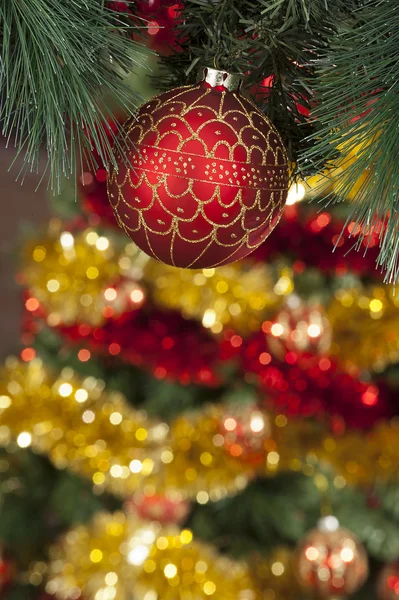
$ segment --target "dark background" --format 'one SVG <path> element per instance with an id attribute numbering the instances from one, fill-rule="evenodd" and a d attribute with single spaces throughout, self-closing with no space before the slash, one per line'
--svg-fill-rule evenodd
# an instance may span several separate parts
<path id="1" fill-rule="evenodd" d="M 0 229 L 0 275 L 1 281 L 0 292 L 0 360 L 10 353 L 16 352 L 20 347 L 20 325 L 21 309 L 20 290 L 14 279 L 17 266 L 18 246 L 22 238 L 23 223 L 30 223 L 34 225 L 45 224 L 50 214 L 46 197 L 46 185 L 42 184 L 38 191 L 35 190 L 39 180 L 39 176 L 35 174 L 26 175 L 23 185 L 15 181 L 19 170 L 15 165 L 10 172 L 9 168 L 14 156 L 14 149 L 6 149 L 2 140 L 0 146 L 0 190 L 1 206 Z"/>

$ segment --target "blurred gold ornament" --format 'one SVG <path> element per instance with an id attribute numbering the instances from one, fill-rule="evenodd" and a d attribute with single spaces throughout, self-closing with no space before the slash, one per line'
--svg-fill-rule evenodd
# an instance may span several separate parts
<path id="1" fill-rule="evenodd" d="M 356 138 L 349 139 L 341 144 L 338 148 L 342 154 L 340 158 L 335 163 L 332 173 L 332 185 L 333 193 L 340 196 L 344 196 L 346 200 L 351 201 L 356 200 L 360 191 L 366 183 L 370 182 L 373 172 L 372 168 L 364 170 L 363 173 L 359 171 L 354 177 L 351 172 L 353 181 L 349 181 L 347 176 L 345 176 L 345 172 L 350 167 L 355 164 L 361 154 L 366 151 L 368 147 L 376 141 L 380 134 L 378 133 L 367 139 L 363 139 L 360 143 L 356 143 L 356 139 L 360 139 L 359 134 Z"/>
<path id="2" fill-rule="evenodd" d="M 284 360 L 288 352 L 300 353 L 309 353 L 316 356 L 319 356 L 327 353 L 331 344 L 331 327 L 329 321 L 325 315 L 324 310 L 320 305 L 308 304 L 292 293 L 287 299 L 284 306 L 277 314 L 270 325 L 267 335 L 269 346 L 274 355 L 278 358 Z"/>
<path id="3" fill-rule="evenodd" d="M 144 413 L 130 408 L 121 394 L 104 392 L 104 383 L 92 377 L 78 378 L 71 369 L 66 368 L 58 376 L 54 376 L 46 370 L 41 361 L 36 359 L 28 363 L 20 363 L 16 358 L 9 358 L 1 372 L 0 383 L 0 443 L 5 446 L 15 442 L 21 448 L 32 447 L 36 452 L 45 453 L 58 468 L 68 468 L 90 479 L 100 489 L 106 488 L 118 494 L 136 490 L 153 470 L 158 456 L 157 449 L 167 434 L 167 426 L 149 421 Z"/>
<path id="4" fill-rule="evenodd" d="M 359 192 L 364 185 L 369 181 L 372 176 L 372 169 L 367 169 L 363 172 L 359 172 L 351 183 L 345 175 L 348 168 L 353 166 L 362 152 L 375 141 L 379 133 L 368 140 L 364 140 L 360 143 L 355 143 L 355 139 L 349 139 L 336 147 L 342 153 L 336 160 L 330 161 L 322 172 L 312 177 L 306 179 L 304 183 L 306 190 L 306 196 L 311 197 L 320 195 L 325 196 L 332 193 L 344 197 L 345 200 L 350 201 L 356 200 Z"/>
<path id="5" fill-rule="evenodd" d="M 161 529 L 159 525 L 142 521 L 132 516 L 127 517 L 122 513 L 111 514 L 97 514 L 90 526 L 80 526 L 68 532 L 50 552 L 49 580 L 45 589 L 61 600 L 74 600 L 81 595 L 87 600 L 126 600 L 130 598 L 159 598 L 163 600 L 184 600 L 188 598 L 199 600 L 211 597 L 229 600 L 256 600 L 247 567 L 218 556 L 209 547 L 194 540 L 191 530 Z"/>
<path id="6" fill-rule="evenodd" d="M 268 267 L 264 264 L 254 263 L 250 260 L 242 261 L 223 267 L 193 271 L 168 266 L 150 259 L 144 267 L 144 279 L 148 285 L 155 301 L 162 306 L 181 311 L 184 316 L 200 320 L 204 326 L 217 335 L 225 328 L 230 327 L 239 333 L 246 334 L 259 329 L 266 312 L 278 305 L 282 295 L 289 293 L 293 288 L 292 278 L 286 282 L 285 288 L 276 292 L 272 275 Z"/>
<path id="7" fill-rule="evenodd" d="M 351 532 L 340 527 L 336 517 L 329 516 L 321 519 L 318 527 L 309 532 L 299 545 L 296 555 L 296 565 L 299 581 L 305 589 L 318 597 L 328 600 L 347 597 L 360 588 L 367 578 L 368 572 L 368 562 L 366 550 Z"/>
<path id="8" fill-rule="evenodd" d="M 349 369 L 357 368 L 382 370 L 391 363 L 399 361 L 399 299 L 391 286 L 380 286 L 366 288 L 338 290 L 327 311 L 328 317 L 333 329 L 333 343 L 330 351 Z"/>
<path id="9" fill-rule="evenodd" d="M 334 181 L 332 176 L 333 170 L 328 168 L 320 173 L 306 179 L 303 183 L 306 193 L 306 197 L 311 198 L 320 195 L 327 195 L 331 193 L 333 189 L 333 185 Z"/>
<path id="10" fill-rule="evenodd" d="M 75 233 L 62 230 L 60 222 L 55 220 L 51 223 L 46 237 L 41 237 L 39 241 L 29 241 L 23 249 L 23 263 L 22 278 L 30 293 L 32 310 L 37 309 L 36 299 L 47 313 L 47 320 L 51 326 L 62 324 L 87 323 L 94 326 L 101 325 L 106 317 L 122 313 L 138 306 L 144 301 L 144 291 L 131 276 L 135 274 L 132 270 L 132 256 L 138 252 L 131 243 L 122 248 L 117 248 L 108 237 L 98 235 L 95 230 L 89 229 Z"/>

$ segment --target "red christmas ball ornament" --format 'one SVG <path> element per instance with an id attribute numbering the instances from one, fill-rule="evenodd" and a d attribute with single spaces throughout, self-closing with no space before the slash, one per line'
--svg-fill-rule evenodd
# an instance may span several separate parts
<path id="1" fill-rule="evenodd" d="M 284 361 L 288 353 L 293 353 L 298 356 L 309 354 L 318 357 L 327 353 L 331 345 L 332 333 L 330 324 L 321 306 L 311 306 L 304 302 L 297 296 L 293 294 L 287 300 L 284 306 L 278 313 L 268 328 L 267 336 L 269 347 L 275 357 Z"/>
<path id="2" fill-rule="evenodd" d="M 378 600 L 398 600 L 399 596 L 399 559 L 385 566 L 382 570 L 379 576 L 378 585 Z"/>
<path id="3" fill-rule="evenodd" d="M 288 189 L 289 172 L 286 151 L 274 126 L 252 103 L 239 94 L 239 78 L 228 73 L 208 68 L 203 81 L 195 85 L 182 87 L 159 95 L 139 109 L 138 113 L 127 123 L 123 147 L 126 141 L 132 145 L 132 152 L 123 159 L 119 156 L 119 168 L 111 172 L 108 185 L 109 197 L 120 225 L 139 247 L 154 258 L 173 266 L 188 268 L 207 268 L 229 263 L 246 256 L 261 244 L 276 226 L 282 215 Z"/>
<path id="4" fill-rule="evenodd" d="M 137 8 L 140 13 L 144 15 L 152 15 L 157 13 L 161 8 L 164 3 L 162 0 L 137 0 L 136 5 L 137 3 Z"/>
<path id="5" fill-rule="evenodd" d="M 366 551 L 362 545 L 351 532 L 340 527 L 337 519 L 332 516 L 321 519 L 318 527 L 310 532 L 299 545 L 296 555 L 296 568 L 299 580 L 305 589 L 315 594 L 320 598 L 331 600 L 347 596 L 359 589 L 366 579 L 368 574 L 368 561 Z"/>
<path id="6" fill-rule="evenodd" d="M 9 558 L 5 558 L 0 547 L 0 592 L 6 588 L 8 584 L 12 581 L 14 575 L 15 567 L 13 562 Z"/>
<path id="7" fill-rule="evenodd" d="M 243 406 L 237 403 L 234 403 L 227 406 L 225 413 L 222 418 L 220 430 L 223 440 L 223 445 L 228 452 L 232 455 L 240 458 L 248 462 L 256 462 L 264 459 L 264 441 L 271 438 L 271 427 L 268 415 L 253 404 Z"/>
<path id="8" fill-rule="evenodd" d="M 187 516 L 191 505 L 186 501 L 179 498 L 170 498 L 160 494 L 154 494 L 152 495 L 138 492 L 131 500 L 127 501 L 125 508 L 129 511 L 137 512 L 140 518 L 153 521 L 157 521 L 162 524 L 180 524 Z"/>
<path id="9" fill-rule="evenodd" d="M 122 0 L 118 0 L 120 1 L 112 1 L 108 2 L 108 7 L 112 10 L 122 13 L 128 13 L 130 12 L 130 8 L 128 3 Z"/>

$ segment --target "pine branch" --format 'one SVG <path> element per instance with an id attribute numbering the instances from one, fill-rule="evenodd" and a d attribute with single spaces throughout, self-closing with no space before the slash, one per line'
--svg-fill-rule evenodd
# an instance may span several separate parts
<path id="1" fill-rule="evenodd" d="M 181 51 L 170 57 L 163 59 L 165 86 L 180 85 L 185 79 L 191 82 L 196 80 L 199 68 L 210 66 L 237 72 L 245 73 L 245 92 L 251 94 L 261 110 L 273 120 L 286 143 L 291 161 L 296 162 L 299 148 L 306 144 L 306 140 L 318 123 L 309 120 L 306 114 L 313 96 L 312 85 L 315 79 L 314 66 L 309 60 L 328 48 L 337 27 L 342 20 L 349 19 L 357 4 L 357 0 L 186 0 L 178 33 Z M 262 87 L 261 82 L 269 77 L 269 88 Z"/>
<path id="2" fill-rule="evenodd" d="M 19 175 L 23 178 L 24 172 L 39 170 L 39 154 L 42 146 L 46 150 L 47 162 L 44 175 L 49 176 L 49 186 L 59 193 L 63 176 L 74 177 L 83 159 L 92 160 L 91 146 L 95 147 L 103 163 L 116 162 L 111 147 L 115 135 L 104 128 L 103 121 L 115 121 L 111 104 L 116 102 L 122 110 L 133 111 L 140 98 L 124 84 L 123 77 L 136 66 L 142 65 L 146 51 L 145 47 L 131 38 L 140 31 L 140 21 L 132 17 L 128 20 L 118 13 L 106 7 L 104 0 L 0 0 L 0 120 L 3 134 L 8 142 L 15 145 L 17 155 L 23 155 L 23 166 Z"/>
<path id="3" fill-rule="evenodd" d="M 364 251 L 371 231 L 378 231 L 380 236 L 380 251 L 377 263 L 386 271 L 386 281 L 396 282 L 399 275 L 399 225 L 398 202 L 399 178 L 399 129 L 396 122 L 399 111 L 399 14 L 396 0 L 370 0 L 356 14 L 359 25 L 353 30 L 342 29 L 332 49 L 316 63 L 318 70 L 317 91 L 318 107 L 313 115 L 322 123 L 310 147 L 301 157 L 301 164 L 312 162 L 316 169 L 321 169 L 326 161 L 341 153 L 346 155 L 350 152 L 356 154 L 356 161 L 347 163 L 339 180 L 338 191 L 332 201 L 340 201 L 346 198 L 354 183 L 361 175 L 364 179 L 355 199 L 348 221 L 357 221 L 362 234 L 357 237 L 355 247 Z"/>

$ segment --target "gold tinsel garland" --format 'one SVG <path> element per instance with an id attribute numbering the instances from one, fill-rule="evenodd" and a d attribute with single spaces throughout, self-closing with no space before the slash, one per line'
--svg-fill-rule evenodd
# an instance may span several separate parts
<path id="1" fill-rule="evenodd" d="M 105 318 L 125 312 L 140 305 L 144 299 L 144 292 L 135 280 L 141 276 L 140 260 L 136 257 L 134 266 L 131 258 L 139 253 L 131 242 L 120 247 L 115 244 L 107 237 L 98 235 L 96 231 L 90 228 L 75 233 L 63 230 L 61 222 L 55 219 L 51 221 L 47 234 L 38 240 L 30 240 L 22 250 L 23 267 L 20 280 L 28 288 L 31 298 L 27 305 L 28 310 L 34 311 L 40 305 L 45 310 L 48 323 L 51 327 L 63 324 L 87 323 L 93 326 L 99 326 L 104 322 Z"/>
<path id="2" fill-rule="evenodd" d="M 252 465 L 227 452 L 224 446 L 224 439 L 221 433 L 221 425 L 224 413 L 223 405 L 207 406 L 202 412 L 185 414 L 177 418 L 170 426 L 170 432 L 167 443 L 162 450 L 161 459 L 163 463 L 162 467 L 147 480 L 144 490 L 147 494 L 159 493 L 180 499 L 196 499 L 199 503 L 204 504 L 211 500 L 216 500 L 245 487 L 249 479 L 253 477 L 256 471 Z"/>
<path id="3" fill-rule="evenodd" d="M 57 468 L 68 468 L 90 479 L 100 489 L 105 488 L 118 494 L 127 495 L 138 488 L 159 462 L 160 445 L 166 437 L 168 429 L 166 425 L 151 422 L 143 412 L 129 408 L 123 396 L 117 392 L 105 393 L 103 382 L 92 377 L 79 378 L 68 367 L 55 377 L 45 368 L 40 360 L 36 359 L 27 364 L 10 357 L 0 372 L 0 443 L 4 446 L 16 442 L 20 448 L 32 447 L 35 451 L 47 454 Z"/>
<path id="4" fill-rule="evenodd" d="M 70 530 L 50 552 L 50 561 L 46 590 L 61 600 L 74 600 L 81 596 L 87 600 L 126 600 L 132 597 L 139 599 L 185 600 L 190 597 L 199 600 L 209 598 L 232 600 L 294 600 L 297 587 L 293 573 L 291 552 L 280 547 L 269 558 L 251 557 L 250 565 L 220 556 L 208 545 L 195 540 L 191 531 L 187 529 L 180 531 L 171 527 L 163 529 L 157 523 L 140 521 L 137 517 L 118 513 L 112 514 L 102 513 L 96 515 L 91 524 Z M 32 574 L 34 579 L 36 567 L 32 565 Z"/>
<path id="5" fill-rule="evenodd" d="M 281 471 L 300 471 L 313 477 L 320 465 L 333 468 L 337 488 L 349 484 L 368 485 L 375 481 L 397 480 L 399 469 L 399 422 L 382 422 L 370 432 L 349 432 L 334 438 L 323 424 L 296 418 L 288 420 L 286 416 L 264 417 L 270 423 L 270 433 L 263 439 L 255 461 L 239 451 L 236 444 L 228 444 L 222 426 L 228 413 L 223 405 L 212 405 L 198 413 L 182 415 L 168 426 L 148 419 L 144 413 L 129 408 L 121 394 L 104 392 L 104 383 L 91 377 L 81 380 L 69 369 L 64 369 L 59 376 L 52 376 L 37 359 L 27 364 L 10 358 L 0 375 L 0 444 L 6 446 L 15 442 L 21 447 L 32 447 L 36 451 L 47 454 L 57 467 L 70 469 L 90 479 L 100 489 L 107 489 L 126 498 L 139 488 L 147 495 L 161 494 L 174 500 L 195 499 L 201 503 L 220 498 L 241 488 L 255 475 L 272 476 Z"/>
<path id="6" fill-rule="evenodd" d="M 216 335 L 229 328 L 244 336 L 260 329 L 264 320 L 275 316 L 283 299 L 294 290 L 293 277 L 290 268 L 283 268 L 278 275 L 272 273 L 269 267 L 246 260 L 221 268 L 196 271 L 175 269 L 148 258 L 130 243 L 120 245 L 90 229 L 75 233 L 63 230 L 60 221 L 52 221 L 47 236 L 27 243 L 22 251 L 23 265 L 20 279 L 28 288 L 30 296 L 25 304 L 32 313 L 41 306 L 45 311 L 47 320 L 50 326 L 86 323 L 99 326 L 108 318 L 139 307 L 147 296 L 162 307 L 181 311 L 184 316 L 196 319 Z M 381 285 L 365 288 L 359 284 L 355 289 L 337 290 L 326 311 L 331 325 L 333 338 L 332 354 L 349 370 L 370 369 L 380 370 L 399 358 L 399 344 L 397 340 L 399 331 L 398 304 L 393 288 Z"/>
<path id="7" fill-rule="evenodd" d="M 248 260 L 242 261 L 223 267 L 193 271 L 173 268 L 154 260 L 149 260 L 144 267 L 144 279 L 147 283 L 155 302 L 162 306 L 181 311 L 184 316 L 200 320 L 204 326 L 216 334 L 229 327 L 238 333 L 245 335 L 258 330 L 267 315 L 274 311 L 281 301 L 282 297 L 293 290 L 292 274 L 289 270 L 282 272 L 278 282 L 274 281 L 273 274 L 268 266 Z"/>
<path id="8" fill-rule="evenodd" d="M 365 288 L 342 290 L 335 292 L 335 297 L 328 308 L 327 315 L 334 332 L 334 342 L 331 349 L 331 353 L 336 355 L 340 362 L 348 368 L 359 367 L 365 369 L 383 370 L 386 366 L 399 360 L 399 299 L 392 286 L 386 286 L 379 285 Z"/>
<path id="9" fill-rule="evenodd" d="M 56 220 L 51 222 L 46 236 L 27 242 L 22 252 L 22 281 L 28 288 L 31 295 L 45 309 L 49 325 L 84 323 L 101 326 L 105 318 L 136 307 L 143 301 L 147 290 L 151 292 L 153 300 L 161 306 L 181 311 L 185 316 L 199 320 L 214 333 L 218 334 L 227 326 L 245 335 L 259 329 L 267 311 L 273 310 L 280 302 L 282 297 L 293 290 L 292 275 L 289 269 L 282 271 L 276 283 L 268 266 L 244 261 L 216 269 L 206 269 L 197 271 L 179 270 L 148 258 L 131 243 L 119 247 L 110 239 L 90 229 L 77 232 L 63 231 L 60 222 Z M 131 285 L 120 294 L 121 280 Z"/>

